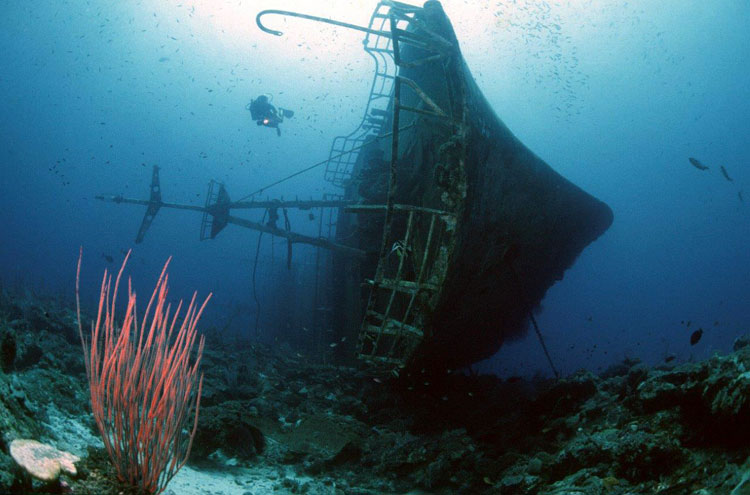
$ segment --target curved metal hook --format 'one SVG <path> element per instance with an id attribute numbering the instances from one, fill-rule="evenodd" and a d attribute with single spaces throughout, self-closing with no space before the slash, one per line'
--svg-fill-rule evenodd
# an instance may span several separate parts
<path id="1" fill-rule="evenodd" d="M 270 14 L 274 14 L 301 18 L 325 23 L 360 31 L 376 35 L 391 37 L 391 33 L 389 32 L 376 30 L 327 18 L 324 18 L 290 11 L 270 9 L 259 12 L 256 17 L 256 24 L 264 32 L 277 36 L 283 35 L 283 31 L 273 30 L 268 28 L 263 25 L 261 21 L 262 16 Z"/>
<path id="2" fill-rule="evenodd" d="M 263 31 L 270 34 L 277 36 L 282 36 L 283 32 L 267 28 L 262 24 L 261 19 L 262 16 L 268 14 L 279 14 L 283 15 L 288 12 L 276 10 L 265 10 L 258 13 L 256 17 L 256 23 L 259 28 Z"/>

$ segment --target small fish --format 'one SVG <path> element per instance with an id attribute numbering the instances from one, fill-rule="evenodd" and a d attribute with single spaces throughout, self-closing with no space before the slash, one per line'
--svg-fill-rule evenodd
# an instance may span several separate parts
<path id="1" fill-rule="evenodd" d="M 741 189 L 737 194 L 738 194 L 738 199 L 739 197 L 740 202 L 744 204 L 744 200 Z"/>
<path id="2" fill-rule="evenodd" d="M 396 241 L 392 246 L 391 250 L 389 254 L 390 255 L 395 253 L 399 258 L 403 257 L 411 253 L 411 247 L 405 245 L 404 241 Z"/>
<path id="3" fill-rule="evenodd" d="M 710 167 L 704 165 L 698 160 L 692 157 L 689 157 L 689 160 L 692 165 L 696 168 L 700 170 L 708 170 L 709 168 Z"/>
<path id="4" fill-rule="evenodd" d="M 113 263 L 114 260 L 112 256 L 108 255 L 103 253 L 102 256 L 108 263 Z"/>
<path id="5" fill-rule="evenodd" d="M 720 166 L 720 169 L 722 174 L 728 182 L 733 182 L 733 180 L 728 174 L 724 166 Z"/>
<path id="6" fill-rule="evenodd" d="M 677 357 L 674 355 L 669 355 L 664 358 L 665 363 L 668 363 L 674 360 Z"/>
<path id="7" fill-rule="evenodd" d="M 690 337 L 690 342 L 691 346 L 696 344 L 700 341 L 703 334 L 703 332 L 702 328 L 699 328 L 699 329 L 693 332 Z"/>

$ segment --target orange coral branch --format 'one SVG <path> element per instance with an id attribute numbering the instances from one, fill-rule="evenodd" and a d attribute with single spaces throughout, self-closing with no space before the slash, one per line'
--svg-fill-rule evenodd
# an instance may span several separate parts
<path id="1" fill-rule="evenodd" d="M 76 297 L 78 324 L 90 389 L 92 411 L 106 449 L 116 469 L 119 479 L 152 494 L 162 493 L 171 479 L 187 462 L 197 426 L 203 377 L 198 372 L 204 346 L 204 337 L 200 337 L 197 351 L 191 365 L 190 359 L 197 336 L 196 326 L 211 295 L 210 293 L 198 309 L 195 293 L 175 334 L 175 327 L 182 308 L 182 300 L 170 318 L 170 305 L 166 303 L 168 277 L 166 273 L 171 257 L 166 261 L 139 325 L 136 310 L 136 295 L 128 280 L 128 302 L 122 326 L 117 328 L 115 322 L 115 308 L 119 284 L 130 253 L 127 254 L 112 287 L 112 276 L 105 270 L 102 282 L 97 317 L 91 326 L 90 342 L 85 339 L 81 325 L 79 291 L 82 250 L 79 254 L 76 277 Z M 193 424 L 188 436 L 184 432 L 193 411 Z"/>

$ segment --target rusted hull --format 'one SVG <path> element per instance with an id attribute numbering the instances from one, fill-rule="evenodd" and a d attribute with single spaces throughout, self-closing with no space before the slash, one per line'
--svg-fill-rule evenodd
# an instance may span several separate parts
<path id="1" fill-rule="evenodd" d="M 414 82 L 448 117 L 440 118 L 402 110 L 399 126 L 406 129 L 400 133 L 393 196 L 395 203 L 421 206 L 451 212 L 456 223 L 441 232 L 440 251 L 428 252 L 446 266 L 433 268 L 433 281 L 440 283 L 436 292 L 421 291 L 423 337 L 408 358 L 411 364 L 421 367 L 459 367 L 493 355 L 504 342 L 525 334 L 530 311 L 537 307 L 549 287 L 560 279 L 584 248 L 608 229 L 614 217 L 609 207 L 561 176 L 517 139 L 499 119 L 476 84 L 460 52 L 454 31 L 439 2 L 427 2 L 417 17 L 423 27 L 450 42 L 452 46 L 441 58 L 429 50 L 405 44 L 399 53 L 403 63 L 398 74 Z M 380 142 L 362 153 L 355 169 L 355 177 L 367 177 L 348 187 L 346 198 L 372 203 L 385 202 L 390 144 Z M 354 245 L 365 250 L 383 229 L 383 221 L 359 214 L 352 222 L 360 227 L 338 231 L 341 238 L 355 236 Z M 413 91 L 403 90 L 399 105 L 425 109 L 424 100 Z M 378 265 L 377 253 L 371 249 L 371 258 L 358 266 L 361 277 L 370 278 Z M 424 238 L 424 221 L 414 238 Z M 403 229 L 403 222 L 395 221 L 394 230 Z M 352 314 L 351 306 L 339 310 Z"/>

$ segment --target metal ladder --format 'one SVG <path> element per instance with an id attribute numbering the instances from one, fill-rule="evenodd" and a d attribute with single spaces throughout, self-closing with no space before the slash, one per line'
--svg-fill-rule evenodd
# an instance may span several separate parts
<path id="1" fill-rule="evenodd" d="M 228 224 L 230 197 L 223 184 L 212 179 L 209 183 L 205 206 L 205 210 L 202 217 L 200 231 L 200 240 L 212 239 Z M 218 191 L 214 190 L 218 184 Z"/>
<path id="2" fill-rule="evenodd" d="M 377 366 L 394 370 L 404 365 L 425 336 L 423 328 L 431 307 L 431 299 L 438 294 L 447 264 L 448 251 L 443 247 L 443 237 L 449 230 L 453 216 L 447 212 L 426 208 L 395 204 L 393 209 L 401 215 L 406 213 L 406 224 L 404 234 L 400 239 L 396 236 L 385 242 L 393 246 L 379 262 L 374 279 L 366 279 L 363 285 L 370 286 L 370 294 L 359 337 L 358 354 L 360 358 Z"/>

